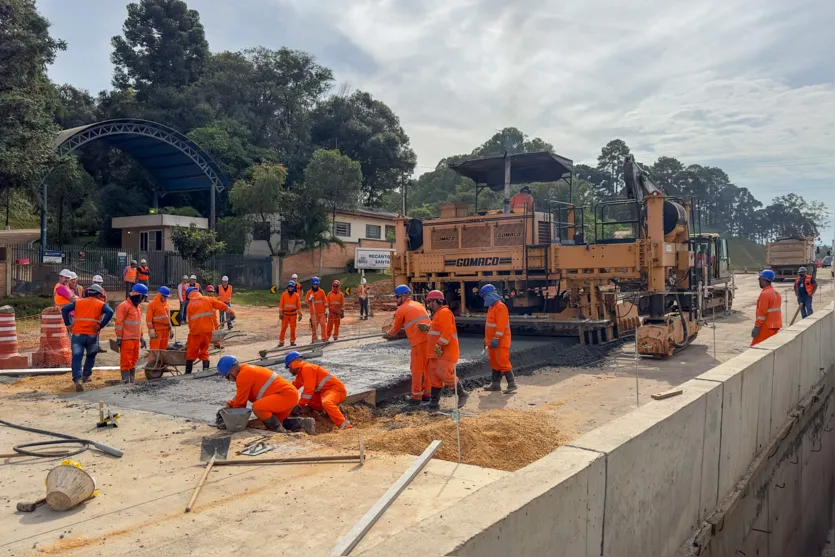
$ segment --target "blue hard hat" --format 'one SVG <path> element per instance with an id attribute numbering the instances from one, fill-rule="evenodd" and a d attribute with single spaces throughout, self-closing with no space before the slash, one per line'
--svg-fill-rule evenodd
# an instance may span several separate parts
<path id="1" fill-rule="evenodd" d="M 759 275 L 760 278 L 763 278 L 769 281 L 769 282 L 773 282 L 775 279 L 775 275 L 773 271 L 769 269 L 767 269 L 762 271 Z"/>
<path id="2" fill-rule="evenodd" d="M 238 362 L 236 356 L 230 355 L 223 355 L 219 360 L 217 364 L 217 369 L 220 375 L 226 376 L 232 366 Z"/>
<path id="3" fill-rule="evenodd" d="M 396 286 L 394 290 L 394 294 L 397 295 L 411 294 L 411 289 L 409 286 L 401 284 L 401 285 Z"/>
<path id="4" fill-rule="evenodd" d="M 185 296 L 187 300 L 189 296 L 192 292 L 199 292 L 199 289 L 195 287 L 190 287 L 186 289 Z"/>
<path id="5" fill-rule="evenodd" d="M 480 293 L 480 297 L 484 297 L 488 294 L 496 291 L 496 287 L 494 285 L 490 284 L 486 284 L 481 288 Z"/>
<path id="6" fill-rule="evenodd" d="M 169 288 L 165 286 L 161 286 L 158 290 L 158 294 L 159 293 L 163 296 L 168 297 L 170 296 L 170 292 Z"/>
<path id="7" fill-rule="evenodd" d="M 319 285 L 320 283 L 320 278 L 315 276 L 311 278 L 311 284 L 314 285 Z"/>
<path id="8" fill-rule="evenodd" d="M 295 288 L 296 286 L 296 282 L 292 280 L 290 280 L 289 282 L 288 280 L 287 286 L 288 288 L 291 287 Z"/>
<path id="9" fill-rule="evenodd" d="M 285 357 L 285 368 L 289 368 L 292 362 L 298 359 L 303 359 L 303 356 L 297 351 L 290 351 Z"/>
<path id="10" fill-rule="evenodd" d="M 144 296 L 147 296 L 148 292 L 148 287 L 143 284 L 136 284 L 132 287 L 131 292 L 135 292 L 140 294 Z"/>

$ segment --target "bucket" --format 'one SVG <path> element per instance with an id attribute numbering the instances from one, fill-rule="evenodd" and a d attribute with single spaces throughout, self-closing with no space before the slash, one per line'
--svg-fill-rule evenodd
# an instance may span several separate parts
<path id="1" fill-rule="evenodd" d="M 60 465 L 51 470 L 46 478 L 47 490 L 46 502 L 53 511 L 66 511 L 91 497 L 96 489 L 95 480 L 88 474 L 79 468 L 71 465 Z"/>
<path id="2" fill-rule="evenodd" d="M 236 409 L 226 408 L 221 411 L 221 416 L 227 430 L 232 433 L 242 431 L 245 429 L 250 418 L 251 412 L 249 408 L 234 408 Z"/>

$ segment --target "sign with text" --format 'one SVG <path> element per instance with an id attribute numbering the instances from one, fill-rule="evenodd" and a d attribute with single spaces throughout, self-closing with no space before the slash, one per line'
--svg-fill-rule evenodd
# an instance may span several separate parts
<path id="1" fill-rule="evenodd" d="M 355 257 L 355 269 L 390 269 L 390 256 L 391 250 L 386 249 L 356 248 Z"/>
<path id="2" fill-rule="evenodd" d="M 44 250 L 43 255 L 43 263 L 52 264 L 58 264 L 62 263 L 63 259 L 63 254 L 61 251 L 49 250 Z"/>

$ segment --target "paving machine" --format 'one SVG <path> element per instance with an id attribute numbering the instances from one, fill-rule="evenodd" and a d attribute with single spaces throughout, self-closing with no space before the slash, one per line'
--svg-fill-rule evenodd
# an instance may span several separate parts
<path id="1" fill-rule="evenodd" d="M 573 161 L 544 151 L 465 161 L 449 167 L 477 183 L 476 198 L 484 187 L 504 192 L 503 210 L 477 210 L 471 215 L 466 204 L 442 204 L 440 218 L 424 220 L 402 218 L 396 229 L 396 252 L 392 258 L 393 282 L 411 284 L 417 296 L 434 288 L 444 291 L 461 329 L 483 329 L 484 310 L 477 290 L 488 281 L 500 289 L 511 312 L 511 327 L 515 334 L 544 335 L 576 335 L 582 343 L 604 343 L 636 331 L 640 354 L 665 357 L 692 342 L 698 332 L 700 320 L 706 307 L 730 309 L 733 290 L 726 241 L 715 235 L 690 233 L 696 228 L 691 201 L 668 196 L 630 156 L 624 165 L 627 198 L 598 202 L 591 210 L 571 204 Z M 548 200 L 538 202 L 542 210 L 510 206 L 513 185 L 561 181 L 568 185 L 569 201 Z M 588 213 L 593 219 L 590 230 L 585 220 Z"/>

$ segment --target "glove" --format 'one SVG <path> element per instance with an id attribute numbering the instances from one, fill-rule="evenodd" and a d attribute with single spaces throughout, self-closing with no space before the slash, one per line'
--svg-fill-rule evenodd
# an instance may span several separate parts
<path id="1" fill-rule="evenodd" d="M 221 415 L 221 410 L 218 410 L 217 414 L 216 415 L 216 427 L 219 429 L 224 430 L 226 429 L 225 424 Z"/>
<path id="2" fill-rule="evenodd" d="M 440 344 L 436 344 L 434 348 L 434 352 L 437 356 L 441 356 L 443 353 L 443 349 Z"/>
<path id="3" fill-rule="evenodd" d="M 120 337 L 119 336 L 116 340 L 118 346 L 121 347 L 122 342 L 122 338 Z"/>
<path id="4" fill-rule="evenodd" d="M 299 405 L 297 405 L 291 410 L 290 415 L 291 416 L 296 417 L 300 415 L 301 409 Z"/>
<path id="5" fill-rule="evenodd" d="M 98 334 L 100 332 L 101 328 L 99 324 L 98 324 L 93 327 L 95 333 Z"/>
<path id="6" fill-rule="evenodd" d="M 298 318 L 298 322 L 301 322 L 302 321 L 302 317 L 301 313 L 299 313 Z"/>
<path id="7" fill-rule="evenodd" d="M 388 341 L 392 339 L 387 332 L 385 333 L 383 333 L 382 338 Z"/>
<path id="8" fill-rule="evenodd" d="M 340 317 L 341 319 L 345 317 L 344 312 L 345 311 L 342 311 Z"/>
<path id="9" fill-rule="evenodd" d="M 758 335 L 760 331 L 760 327 L 753 327 L 751 336 L 752 338 L 756 338 Z"/>
<path id="10" fill-rule="evenodd" d="M 421 332 L 426 332 L 430 330 L 430 325 L 425 323 L 418 323 L 417 326 L 418 330 L 423 331 Z"/>
<path id="11" fill-rule="evenodd" d="M 141 337 L 140 340 L 140 347 L 143 349 L 147 347 L 147 345 L 146 341 L 144 337 Z"/>
<path id="12" fill-rule="evenodd" d="M 499 344 L 499 340 L 498 338 L 494 338 L 492 339 L 491 340 L 489 346 L 491 349 L 495 349 L 498 348 Z"/>
<path id="13" fill-rule="evenodd" d="M 151 328 L 150 330 L 149 328 L 148 334 L 150 339 L 155 339 L 157 338 L 157 334 L 155 330 L 156 329 Z"/>
<path id="14" fill-rule="evenodd" d="M 280 312 L 279 316 L 280 320 L 283 320 L 284 318 L 284 313 L 282 312 Z"/>

